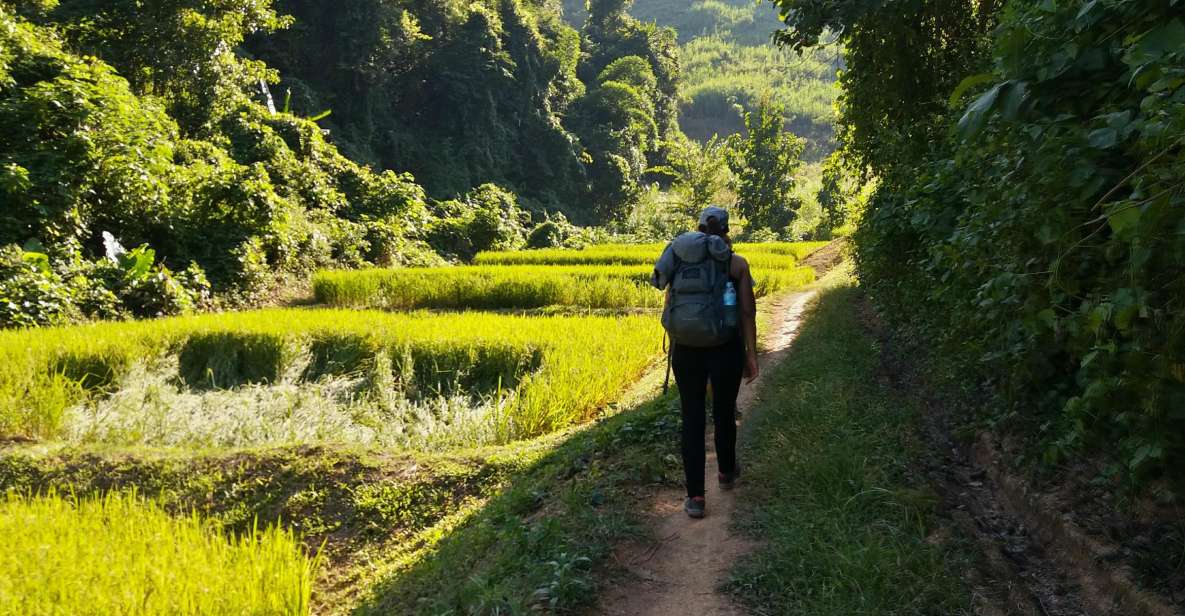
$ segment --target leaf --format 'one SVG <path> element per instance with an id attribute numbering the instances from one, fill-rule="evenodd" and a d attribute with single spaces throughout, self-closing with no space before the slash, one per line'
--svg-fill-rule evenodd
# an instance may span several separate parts
<path id="1" fill-rule="evenodd" d="M 1009 120 L 1014 120 L 1018 118 L 1022 106 L 1027 100 L 1028 92 L 1026 83 L 1022 81 L 1011 82 L 1011 87 L 1007 87 L 1002 99 L 1002 113 L 1005 118 Z"/>
<path id="2" fill-rule="evenodd" d="M 1092 147 L 1099 149 L 1109 149 L 1115 146 L 1118 142 L 1118 132 L 1113 128 L 1102 128 L 1092 131 L 1088 136 L 1088 141 Z"/>
<path id="3" fill-rule="evenodd" d="M 1145 444 L 1135 451 L 1129 463 L 1129 469 L 1136 470 L 1146 461 L 1160 459 L 1163 455 L 1163 449 L 1159 445 L 1151 444 Z"/>
<path id="4" fill-rule="evenodd" d="M 1139 222 L 1142 212 L 1142 208 L 1125 205 L 1108 216 L 1108 223 L 1114 233 L 1122 235 L 1127 231 L 1134 228 Z"/>
<path id="5" fill-rule="evenodd" d="M 23 252 L 22 259 L 25 263 L 35 266 L 42 274 L 51 274 L 50 260 L 47 254 L 40 252 L 30 252 Z"/>
<path id="6" fill-rule="evenodd" d="M 957 107 L 961 102 L 964 95 L 971 89 L 983 84 L 992 82 L 997 77 L 991 73 L 981 73 L 964 78 L 955 89 L 951 95 L 948 102 L 950 107 Z"/>
<path id="7" fill-rule="evenodd" d="M 978 98 L 970 105 L 958 123 L 958 132 L 966 139 L 974 136 L 980 132 L 985 124 L 989 113 L 993 110 L 1002 88 L 1012 82 L 1006 82 L 993 87 Z"/>
<path id="8" fill-rule="evenodd" d="M 139 280 L 147 277 L 150 273 L 155 260 L 155 251 L 145 246 L 141 246 L 120 257 L 120 265 L 124 270 L 125 278 L 132 280 Z"/>
<path id="9" fill-rule="evenodd" d="M 1179 19 L 1174 19 L 1146 33 L 1131 51 L 1131 60 L 1138 65 L 1159 60 L 1169 53 L 1180 53 L 1185 47 L 1185 24 Z"/>

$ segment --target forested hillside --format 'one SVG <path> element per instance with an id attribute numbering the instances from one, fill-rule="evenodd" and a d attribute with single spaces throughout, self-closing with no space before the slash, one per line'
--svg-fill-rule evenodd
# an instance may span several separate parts
<path id="1" fill-rule="evenodd" d="M 681 47 L 682 87 L 680 91 L 680 126 L 686 135 L 702 142 L 717 134 L 724 136 L 745 131 L 736 104 L 752 111 L 764 97 L 785 106 L 788 129 L 807 140 L 803 157 L 809 161 L 818 161 L 834 148 L 833 105 L 836 96 L 835 79 L 842 62 L 838 46 L 814 48 L 801 55 L 770 45 L 773 33 L 783 25 L 774 6 L 770 3 L 747 0 L 633 0 L 629 12 L 640 21 L 676 29 Z M 585 0 L 564 0 L 565 19 L 578 27 L 586 18 Z"/>
<path id="2" fill-rule="evenodd" d="M 228 2 L 213 6 L 191 1 L 113 2 L 0 2 L 4 55 L 0 55 L 1 191 L 11 213 L 0 225 L 6 324 L 39 324 L 87 318 L 162 315 L 254 301 L 286 276 L 302 277 L 317 267 L 431 263 L 470 258 L 480 249 L 521 247 L 534 226 L 542 225 L 535 242 L 561 243 L 576 234 L 563 215 L 585 225 L 620 220 L 638 199 L 648 169 L 664 163 L 669 142 L 681 138 L 677 126 L 678 55 L 674 32 L 635 21 L 609 4 L 578 32 L 562 22 L 557 2 L 354 3 L 346 10 L 326 2 Z"/>

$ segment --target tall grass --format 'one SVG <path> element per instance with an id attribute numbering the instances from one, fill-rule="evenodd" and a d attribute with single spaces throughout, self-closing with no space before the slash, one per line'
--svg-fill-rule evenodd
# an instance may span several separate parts
<path id="1" fill-rule="evenodd" d="M 237 538 L 224 535 L 194 516 L 175 518 L 134 495 L 111 495 L 104 498 L 78 501 L 51 496 L 25 498 L 13 495 L 0 498 L 0 534 L 6 541 L 0 556 L 0 613 L 16 615 L 96 614 L 178 615 L 217 614 L 298 615 L 310 613 L 311 586 L 317 561 L 307 556 L 291 533 L 277 528 L 255 530 Z"/>
<path id="2" fill-rule="evenodd" d="M 537 436 L 590 417 L 598 409 L 615 400 L 659 352 L 662 331 L 652 315 L 609 317 L 528 317 L 474 313 L 450 315 L 398 314 L 370 311 L 289 309 L 44 329 L 0 332 L 0 435 L 16 434 L 51 439 L 81 432 L 71 425 L 120 392 L 136 366 L 176 357 L 177 381 L 194 391 L 273 386 L 281 382 L 308 382 L 363 373 L 374 374 L 372 389 L 396 389 L 413 398 L 477 394 L 489 407 L 485 429 L 498 442 Z"/>
<path id="3" fill-rule="evenodd" d="M 589 265 L 585 266 L 496 265 L 488 266 L 412 269 L 387 269 L 323 272 L 314 277 L 313 286 L 317 301 L 331 306 L 393 309 L 444 308 L 496 309 L 501 308 L 534 308 L 546 306 L 563 306 L 596 309 L 606 308 L 661 307 L 664 295 L 649 285 L 652 266 Z M 758 296 L 762 296 L 813 282 L 813 270 L 803 267 L 787 267 L 775 269 L 757 269 L 754 273 Z M 768 255 L 763 260 L 793 264 L 793 258 Z M 577 255 L 578 258 L 597 258 L 597 255 Z"/>

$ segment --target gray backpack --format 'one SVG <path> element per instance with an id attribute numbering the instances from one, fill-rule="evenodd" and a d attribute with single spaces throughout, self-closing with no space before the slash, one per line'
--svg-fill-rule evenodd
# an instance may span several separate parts
<path id="1" fill-rule="evenodd" d="M 673 274 L 670 280 L 670 297 L 662 316 L 662 322 L 672 341 L 678 344 L 693 347 L 717 347 L 730 341 L 736 336 L 736 327 L 727 323 L 724 301 L 725 286 L 729 279 L 732 251 L 725 242 L 718 237 L 699 233 L 687 233 L 676 238 L 668 248 L 674 260 Z"/>

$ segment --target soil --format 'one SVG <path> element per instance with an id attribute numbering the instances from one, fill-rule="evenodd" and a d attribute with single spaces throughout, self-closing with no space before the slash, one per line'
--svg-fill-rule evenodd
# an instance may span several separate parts
<path id="1" fill-rule="evenodd" d="M 871 309 L 865 304 L 863 323 L 882 341 L 881 381 L 906 396 L 922 398 L 924 413 L 920 449 L 926 452 L 916 470 L 941 498 L 939 513 L 947 523 L 930 537 L 940 543 L 957 536 L 967 541 L 977 558 L 975 570 L 965 572 L 972 590 L 976 615 L 1087 616 L 1171 616 L 1182 613 L 1172 605 L 1176 598 L 1157 596 L 1140 588 L 1118 557 L 1130 549 L 1089 532 L 1093 520 L 1107 512 L 1105 506 L 1084 503 L 1085 485 L 1067 481 L 1038 483 L 1020 475 L 1007 463 L 1017 455 L 994 434 L 981 432 L 973 439 L 957 438 L 960 401 L 943 397 L 912 358 L 913 354 L 886 333 Z M 1135 521 L 1122 516 L 1130 527 Z"/>
<path id="2" fill-rule="evenodd" d="M 731 530 L 735 501 L 734 492 L 722 490 L 714 479 L 717 461 L 709 434 L 706 438 L 707 448 L 706 517 L 699 520 L 689 519 L 682 508 L 684 496 L 683 490 L 667 489 L 653 495 L 641 505 L 651 518 L 656 542 L 622 544 L 615 549 L 614 558 L 629 574 L 602 597 L 599 613 L 617 616 L 651 616 L 682 615 L 690 612 L 707 616 L 745 614 L 744 610 L 733 603 L 730 596 L 717 588 L 728 576 L 735 561 L 754 547 L 753 543 Z M 796 335 L 804 313 L 815 292 L 806 291 L 781 298 L 775 306 L 777 330 L 765 340 L 767 351 L 760 359 L 763 376 L 783 360 Z M 754 383 L 742 386 L 738 401 L 739 417 L 745 417 L 756 402 L 762 381 L 760 376 Z"/>
<path id="3" fill-rule="evenodd" d="M 841 239 L 832 242 L 810 254 L 801 263 L 813 267 L 820 277 L 825 273 L 837 266 L 842 262 L 847 246 L 847 240 Z"/>

